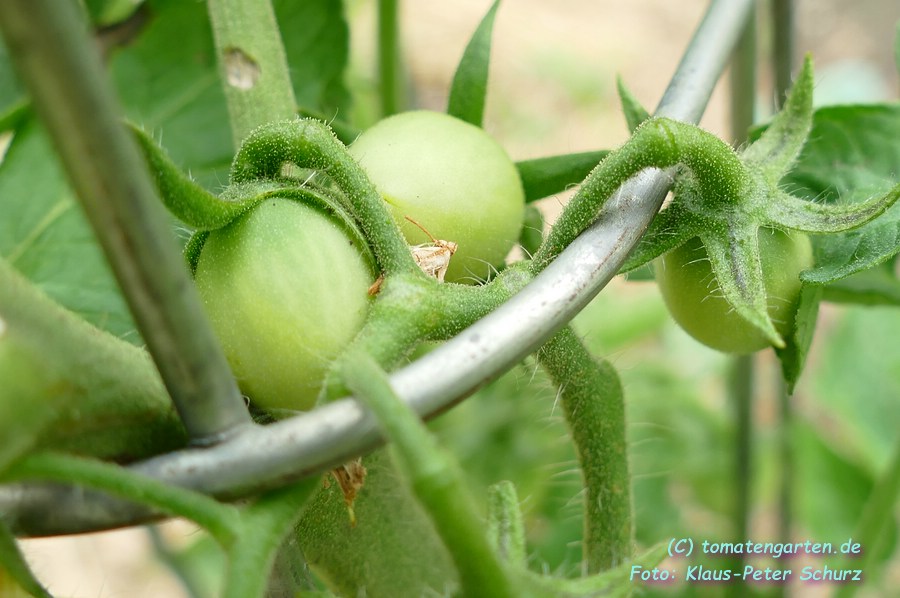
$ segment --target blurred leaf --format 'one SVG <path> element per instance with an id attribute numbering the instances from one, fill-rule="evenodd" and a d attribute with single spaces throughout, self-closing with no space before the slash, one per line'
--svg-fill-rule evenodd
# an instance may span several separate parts
<path id="1" fill-rule="evenodd" d="M 603 150 L 597 151 L 560 155 L 517 162 L 516 167 L 521 178 L 527 202 L 538 200 L 566 190 L 570 187 L 581 183 L 585 178 L 609 152 Z"/>
<path id="2" fill-rule="evenodd" d="M 853 303 L 865 305 L 900 305 L 900 282 L 895 273 L 895 265 L 892 260 L 877 266 L 834 282 L 824 287 L 824 300 L 836 303 Z"/>
<path id="3" fill-rule="evenodd" d="M 13 598 L 24 595 L 16 584 L 33 596 L 40 598 L 53 598 L 35 577 L 19 548 L 16 539 L 5 524 L 0 520 L 0 593 L 8 598 Z"/>
<path id="4" fill-rule="evenodd" d="M 796 463 L 801 464 L 795 472 L 798 491 L 797 513 L 811 537 L 836 543 L 844 541 L 853 535 L 860 514 L 873 485 L 873 479 L 866 470 L 831 448 L 834 439 L 825 440 L 815 428 L 799 421 L 794 429 L 794 439 L 796 451 Z"/>
<path id="5" fill-rule="evenodd" d="M 33 119 L 29 119 L 17 132 L 0 168 L 0 211 L 5 215 L 0 220 L 0 252 L 11 264 L 52 298 L 97 326 L 134 342 L 140 342 L 126 306 L 98 245 L 68 185 L 44 132 Z"/>
<path id="6" fill-rule="evenodd" d="M 476 30 L 466 48 L 455 73 L 449 95 L 447 113 L 478 127 L 482 126 L 487 91 L 493 24 L 500 0 L 495 0 Z"/>
<path id="7" fill-rule="evenodd" d="M 11 114 L 20 109 L 27 101 L 27 97 L 13 69 L 6 46 L 1 36 L 0 39 L 0 123 L 6 123 L 9 119 Z M 1 126 L 0 132 L 8 129 L 8 126 Z"/>
<path id="8" fill-rule="evenodd" d="M 143 0 L 83 0 L 91 21 L 94 25 L 103 27 L 115 24 L 125 20 L 139 8 Z"/>
<path id="9" fill-rule="evenodd" d="M 815 376 L 810 377 L 808 392 L 815 397 L 817 407 L 834 419 L 835 432 L 846 454 L 855 456 L 871 470 L 884 467 L 896 441 L 900 411 L 900 355 L 900 311 L 890 307 L 849 307 L 828 332 L 828 341 L 817 358 Z"/>

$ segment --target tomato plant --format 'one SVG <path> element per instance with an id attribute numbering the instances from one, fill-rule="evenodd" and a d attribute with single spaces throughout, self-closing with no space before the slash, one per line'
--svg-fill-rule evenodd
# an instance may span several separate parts
<path id="1" fill-rule="evenodd" d="M 691 336 L 710 347 L 728 353 L 752 353 L 770 346 L 768 339 L 753 326 L 736 313 L 730 304 L 722 296 L 711 268 L 706 250 L 699 238 L 695 237 L 662 257 L 655 263 L 655 278 L 671 315 Z M 812 248 L 808 238 L 800 232 L 791 234 L 776 230 L 761 229 L 759 233 L 760 253 L 769 315 L 781 335 L 788 336 L 793 329 L 801 287 L 800 273 L 813 265 Z"/>
<path id="2" fill-rule="evenodd" d="M 347 226 L 321 208 L 288 199 L 268 199 L 224 228 L 212 232 L 206 240 L 197 261 L 195 279 L 208 315 L 242 390 L 256 406 L 267 409 L 303 410 L 313 407 L 329 365 L 363 326 L 371 299 L 367 291 L 374 278 L 371 254 L 359 236 L 348 234 Z"/>
<path id="3" fill-rule="evenodd" d="M 654 116 L 624 86 L 634 76 L 627 66 L 618 87 L 630 136 L 614 149 L 592 149 L 617 135 L 569 120 L 609 103 L 602 68 L 573 65 L 568 55 L 522 50 L 523 71 L 573 93 L 533 113 L 517 104 L 537 87 L 525 78 L 516 94 L 501 80 L 486 111 L 495 2 L 488 8 L 457 63 L 443 113 L 401 56 L 398 2 L 378 0 L 378 97 L 367 97 L 349 57 L 349 33 L 365 4 L 323 0 L 96 1 L 8 0 L 0 4 L 0 139 L 10 145 L 0 160 L 0 584 L 47 598 L 23 536 L 79 533 L 179 516 L 197 524 L 187 551 L 156 535 L 154 544 L 194 597 L 259 598 L 266 595 L 551 597 L 672 593 L 643 581 L 673 575 L 676 592 L 716 596 L 721 587 L 693 584 L 682 565 L 726 572 L 723 559 L 695 555 L 660 569 L 670 538 L 703 538 L 723 547 L 763 541 L 789 547 L 854 538 L 862 554 L 840 565 L 863 569 L 867 592 L 886 593 L 897 549 L 894 515 L 900 477 L 895 376 L 898 228 L 900 104 L 815 108 L 812 57 L 793 72 L 787 3 L 774 3 L 760 41 L 774 40 L 776 93 L 756 89 L 752 43 L 753 0 L 713 0 Z M 727 140 L 695 124 L 731 55 L 735 129 Z M 667 334 L 666 306 L 693 335 L 731 357 Z M 815 326 L 821 302 L 879 305 L 877 309 L 827 312 L 829 326 Z M 420 267 L 429 242 L 453 256 L 445 282 L 439 264 Z M 411 2 L 403 12 L 425 22 L 424 10 L 465 10 Z M 547 14 L 553 3 L 518 3 L 507 9 Z M 618 23 L 612 15 L 589 26 L 591 40 L 606 40 L 601 27 Z M 768 373 L 778 377 L 779 393 L 752 391 Z M 640 284 L 655 261 L 660 289 Z M 583 141 L 592 151 L 546 155 L 554 151 Z M 757 555 L 766 566 L 789 568 L 791 560 Z M 754 107 L 756 97 L 785 98 L 782 106 Z M 633 273 L 599 296 L 591 298 L 618 273 Z M 777 442 L 753 429 L 761 413 Z M 751 128 L 753 114 L 772 112 L 769 123 Z M 78 11 L 85 8 L 93 21 L 82 28 Z M 567 132 L 591 129 L 579 142 Z"/>
<path id="4" fill-rule="evenodd" d="M 503 148 L 480 128 L 443 113 L 424 111 L 414 111 L 386 118 L 367 130 L 354 141 L 350 149 L 384 198 L 410 244 L 429 243 L 428 236 L 406 218 L 412 218 L 438 239 L 456 242 L 460 246 L 450 263 L 446 280 L 458 282 L 479 282 L 489 278 L 492 268 L 500 266 L 520 236 L 524 211 L 524 195 L 517 170 Z"/>

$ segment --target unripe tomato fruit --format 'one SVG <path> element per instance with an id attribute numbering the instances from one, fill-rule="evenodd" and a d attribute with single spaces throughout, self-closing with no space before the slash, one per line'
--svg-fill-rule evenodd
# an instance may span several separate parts
<path id="1" fill-rule="evenodd" d="M 391 212 L 411 245 L 431 242 L 424 232 L 405 218 L 413 218 L 438 239 L 457 242 L 458 249 L 451 260 L 445 280 L 457 282 L 476 282 L 488 278 L 492 266 L 501 265 L 519 237 L 524 215 L 524 193 L 516 167 L 502 147 L 482 129 L 443 113 L 415 111 L 388 117 L 364 132 L 349 148 L 390 207 Z"/>
<path id="2" fill-rule="evenodd" d="M 751 353 L 770 346 L 769 341 L 757 328 L 738 315 L 722 296 L 712 271 L 706 250 L 699 238 L 694 238 L 658 259 L 654 266 L 656 280 L 669 311 L 678 324 L 695 339 L 719 351 L 742 354 Z M 768 301 L 768 313 L 782 337 L 790 334 L 801 288 L 800 272 L 813 266 L 812 247 L 806 234 L 761 228 L 759 232 L 760 255 Z"/>
<path id="3" fill-rule="evenodd" d="M 313 406 L 330 364 L 361 328 L 366 317 L 370 301 L 367 290 L 376 277 L 370 256 L 336 219 L 318 208 L 293 200 L 277 198 L 267 200 L 225 227 L 211 232 L 201 251 L 195 273 L 195 281 L 207 313 L 241 389 L 255 405 L 267 409 L 305 410 Z"/>

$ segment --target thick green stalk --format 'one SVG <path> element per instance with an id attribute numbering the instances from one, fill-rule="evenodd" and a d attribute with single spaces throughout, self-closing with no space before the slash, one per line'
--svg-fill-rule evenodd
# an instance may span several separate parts
<path id="1" fill-rule="evenodd" d="M 265 595 L 268 580 L 279 548 L 287 535 L 291 533 L 309 499 L 321 485 L 320 477 L 313 477 L 287 487 L 272 491 L 259 498 L 256 502 L 242 510 L 241 517 L 242 531 L 239 538 L 228 552 L 229 561 L 225 587 L 224 598 L 261 598 Z"/>
<path id="2" fill-rule="evenodd" d="M 106 79 L 101 62 L 76 3 L 51 0 L 11 0 L 0 3 L 0 26 L 19 73 L 28 87 L 36 109 L 51 134 L 68 175 L 124 293 L 142 335 L 190 436 L 197 442 L 213 442 L 227 432 L 250 421 L 244 402 L 231 376 L 224 355 L 205 320 L 202 307 L 170 231 L 166 215 L 154 191 L 153 184 L 133 139 L 121 124 L 120 113 Z"/>
<path id="3" fill-rule="evenodd" d="M 403 92 L 402 64 L 401 59 L 399 29 L 399 0 L 378 0 L 378 57 L 379 91 L 381 103 L 382 116 L 388 116 L 399 112 L 403 107 L 401 99 Z"/>
<path id="4" fill-rule="evenodd" d="M 585 501 L 583 554 L 587 573 L 596 573 L 611 569 L 628 561 L 633 556 L 633 521 L 626 439 L 624 398 L 618 375 L 608 362 L 595 360 L 569 326 L 559 332 L 536 354 L 539 362 L 548 372 L 559 389 L 560 400 L 576 447 L 585 484 Z"/>
<path id="5" fill-rule="evenodd" d="M 491 548 L 486 536 L 483 522 L 474 505 L 457 465 L 451 456 L 443 451 L 435 439 L 411 409 L 397 397 L 386 374 L 372 358 L 361 352 L 354 352 L 345 356 L 342 370 L 347 384 L 357 398 L 372 410 L 385 434 L 395 449 L 399 465 L 417 497 L 430 516 L 439 534 L 450 552 L 459 572 L 462 594 L 466 596 L 489 596 L 499 598 L 515 595 L 510 581 L 498 557 Z"/>
<path id="6" fill-rule="evenodd" d="M 220 74 L 226 98 L 234 143 L 237 148 L 253 129 L 268 122 L 292 118 L 296 111 L 296 102 L 289 74 L 286 55 L 270 0 L 208 0 L 208 9 L 212 26 Z"/>

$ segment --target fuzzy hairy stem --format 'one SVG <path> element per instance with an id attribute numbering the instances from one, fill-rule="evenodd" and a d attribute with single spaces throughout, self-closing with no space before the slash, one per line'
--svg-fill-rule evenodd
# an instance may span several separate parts
<path id="1" fill-rule="evenodd" d="M 633 552 L 633 521 L 625 428 L 625 409 L 622 389 L 617 373 L 608 362 L 595 360 L 569 326 L 559 332 L 535 355 L 559 389 L 560 399 L 577 451 L 585 483 L 585 502 L 583 552 L 587 573 L 596 573 L 613 568 L 631 559 Z"/>
<path id="2" fill-rule="evenodd" d="M 566 207 L 536 254 L 532 263 L 532 273 L 536 274 L 542 270 L 564 249 L 593 222 L 606 200 L 625 182 L 643 170 L 653 167 L 664 169 L 682 163 L 692 171 L 702 196 L 716 198 L 726 205 L 740 196 L 748 180 L 746 170 L 731 147 L 714 135 L 695 126 L 665 118 L 655 117 L 644 122 L 621 148 L 609 154 L 587 177 L 579 190 Z"/>
<path id="3" fill-rule="evenodd" d="M 296 113 L 296 102 L 290 78 L 285 51 L 270 0 L 209 0 L 208 5 L 220 74 L 226 99 L 235 147 L 255 128 L 268 122 L 290 118 Z"/>
<path id="4" fill-rule="evenodd" d="M 348 209 L 356 220 L 362 232 L 370 241 L 380 266 L 386 275 L 402 272 L 423 274 L 413 259 L 406 241 L 377 190 L 362 169 L 325 123 L 312 119 L 294 119 L 275 123 L 258 128 L 245 140 L 234 160 L 231 172 L 232 183 L 243 183 L 266 179 L 279 179 L 285 164 L 321 171 L 330 177 L 341 189 L 346 197 Z"/>
<path id="5" fill-rule="evenodd" d="M 430 516 L 438 532 L 450 552 L 459 572 L 463 596 L 514 596 L 512 585 L 500 561 L 491 548 L 485 534 L 484 526 L 470 496 L 457 464 L 449 454 L 445 453 L 412 410 L 397 397 L 384 371 L 366 353 L 354 352 L 345 356 L 343 371 L 346 382 L 357 398 L 373 411 L 382 428 L 396 450 L 399 465 L 417 497 Z"/>
<path id="6" fill-rule="evenodd" d="M 310 498 L 321 485 L 321 480 L 316 476 L 292 485 L 269 492 L 259 498 L 251 505 L 241 511 L 242 532 L 239 539 L 232 545 L 228 555 L 228 569 L 225 586 L 224 598 L 262 598 L 266 593 L 267 583 L 279 549 L 285 537 L 292 532 L 294 524 L 298 520 Z"/>

